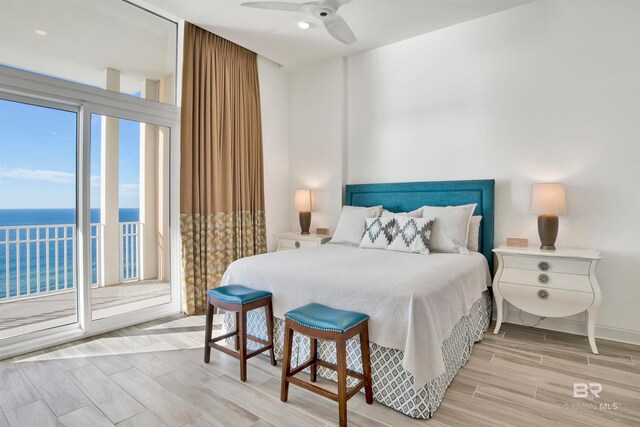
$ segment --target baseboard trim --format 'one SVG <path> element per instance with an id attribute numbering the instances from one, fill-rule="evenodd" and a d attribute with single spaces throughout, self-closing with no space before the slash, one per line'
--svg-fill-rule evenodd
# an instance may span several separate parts
<path id="1" fill-rule="evenodd" d="M 578 321 L 565 318 L 545 318 L 536 328 L 556 331 L 579 335 L 586 336 L 586 323 L 583 321 Z M 595 333 L 597 339 L 598 338 L 637 345 L 640 345 L 640 331 L 636 331 L 597 325 Z M 540 317 L 521 311 L 510 305 L 506 323 L 530 326 L 538 321 Z M 493 319 L 496 320 L 496 312 L 494 308 L 493 315 Z M 522 323 L 523 319 L 527 323 Z"/>

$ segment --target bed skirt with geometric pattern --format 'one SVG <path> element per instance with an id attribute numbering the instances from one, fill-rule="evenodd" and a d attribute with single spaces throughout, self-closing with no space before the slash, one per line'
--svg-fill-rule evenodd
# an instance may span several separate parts
<path id="1" fill-rule="evenodd" d="M 446 369 L 444 373 L 416 391 L 412 389 L 413 375 L 402 368 L 403 351 L 380 346 L 371 341 L 370 345 L 373 397 L 378 402 L 413 418 L 426 419 L 431 417 L 439 406 L 448 387 L 459 370 L 469 360 L 474 343 L 481 340 L 490 323 L 491 309 L 491 300 L 490 293 L 487 289 L 473 305 L 469 315 L 462 318 L 454 327 L 449 337 L 443 342 L 442 351 Z M 263 308 L 248 312 L 247 333 L 266 340 L 266 318 Z M 304 362 L 310 357 L 310 343 L 308 337 L 294 333 L 292 356 L 292 368 Z M 359 339 L 357 336 L 347 342 L 347 368 L 362 373 Z M 274 346 L 276 359 L 282 360 L 284 334 L 284 320 L 274 317 Z M 335 342 L 318 341 L 318 358 L 336 364 Z M 223 334 L 235 329 L 235 314 L 227 313 L 224 319 Z M 337 381 L 337 374 L 333 371 L 319 366 L 316 374 L 333 381 Z M 248 340 L 247 346 L 249 350 L 258 349 L 261 345 Z M 358 381 L 348 376 L 348 387 L 353 386 Z M 230 338 L 227 343 L 233 344 L 235 338 Z"/>

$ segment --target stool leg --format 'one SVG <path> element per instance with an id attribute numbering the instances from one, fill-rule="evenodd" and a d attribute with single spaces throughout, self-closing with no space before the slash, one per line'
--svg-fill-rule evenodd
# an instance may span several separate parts
<path id="1" fill-rule="evenodd" d="M 312 382 L 316 382 L 317 378 L 317 364 L 315 363 L 317 360 L 317 339 L 315 338 L 310 338 L 310 359 L 314 361 L 314 362 L 310 367 L 310 381 Z"/>
<path id="2" fill-rule="evenodd" d="M 366 404 L 373 404 L 372 383 L 371 373 L 370 356 L 369 342 L 368 329 L 368 325 L 365 321 L 364 327 L 360 335 L 361 350 L 363 371 L 364 378 L 365 384 L 365 388 Z"/>
<path id="3" fill-rule="evenodd" d="M 239 345 L 240 361 L 240 378 L 242 382 L 246 381 L 247 360 L 246 357 L 246 327 L 247 313 L 242 306 L 240 315 L 238 316 L 239 320 L 239 334 L 236 341 L 240 341 Z"/>
<path id="4" fill-rule="evenodd" d="M 293 331 L 288 323 L 291 322 L 287 319 L 285 320 L 284 341 L 284 346 L 282 366 L 281 385 L 281 395 L 280 397 L 282 402 L 286 402 L 288 398 L 289 378 L 291 370 L 290 366 L 292 349 L 293 341 Z"/>
<path id="5" fill-rule="evenodd" d="M 347 391 L 346 356 L 346 343 L 344 338 L 341 338 L 336 341 L 337 353 L 337 363 L 338 385 L 339 421 L 340 427 L 347 427 Z"/>
<path id="6" fill-rule="evenodd" d="M 205 338 L 204 349 L 204 362 L 208 364 L 210 362 L 210 358 L 211 348 L 209 344 L 211 337 L 212 333 L 213 311 L 213 307 L 210 302 L 209 297 L 207 297 L 206 316 Z"/>
<path id="7" fill-rule="evenodd" d="M 276 366 L 277 364 L 275 357 L 275 351 L 273 347 L 274 343 L 273 336 L 273 315 L 272 302 L 270 297 L 269 303 L 265 308 L 266 319 L 267 327 L 267 333 L 269 344 L 273 345 L 270 350 L 270 354 L 271 362 L 272 366 Z"/>
<path id="8" fill-rule="evenodd" d="M 234 346 L 236 351 L 239 351 L 240 347 L 240 338 L 239 334 L 240 328 L 240 312 L 235 312 L 235 326 L 237 335 L 235 337 L 235 342 Z"/>

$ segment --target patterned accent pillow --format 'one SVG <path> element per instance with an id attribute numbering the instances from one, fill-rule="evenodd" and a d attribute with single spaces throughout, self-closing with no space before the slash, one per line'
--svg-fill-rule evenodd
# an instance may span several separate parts
<path id="1" fill-rule="evenodd" d="M 393 233 L 395 228 L 396 220 L 394 217 L 386 218 L 379 217 L 375 218 L 369 218 L 365 219 L 365 226 L 363 235 L 359 247 L 361 248 L 386 249 L 393 237 Z"/>
<path id="2" fill-rule="evenodd" d="M 431 232 L 435 218 L 415 218 L 399 216 L 394 218 L 396 221 L 392 240 L 386 250 L 403 252 L 407 252 L 423 254 L 429 254 L 429 249 Z"/>

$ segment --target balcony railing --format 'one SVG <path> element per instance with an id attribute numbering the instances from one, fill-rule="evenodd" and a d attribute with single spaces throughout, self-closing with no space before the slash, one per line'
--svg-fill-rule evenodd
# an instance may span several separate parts
<path id="1" fill-rule="evenodd" d="M 74 224 L 55 224 L 53 225 L 9 226 L 0 226 L 0 302 L 38 295 L 65 292 L 76 288 L 76 230 Z M 120 256 L 119 275 L 121 283 L 140 280 L 140 246 L 142 226 L 141 222 L 124 222 L 119 224 L 120 246 Z M 103 224 L 91 224 L 91 243 L 92 287 L 100 286 L 103 268 L 101 261 L 101 241 L 103 237 Z"/>
<path id="2" fill-rule="evenodd" d="M 120 249 L 120 278 L 122 282 L 135 281 L 140 277 L 139 270 L 140 265 L 139 262 L 140 256 L 141 222 L 124 222 L 120 224 L 120 240 L 121 244 Z"/>

